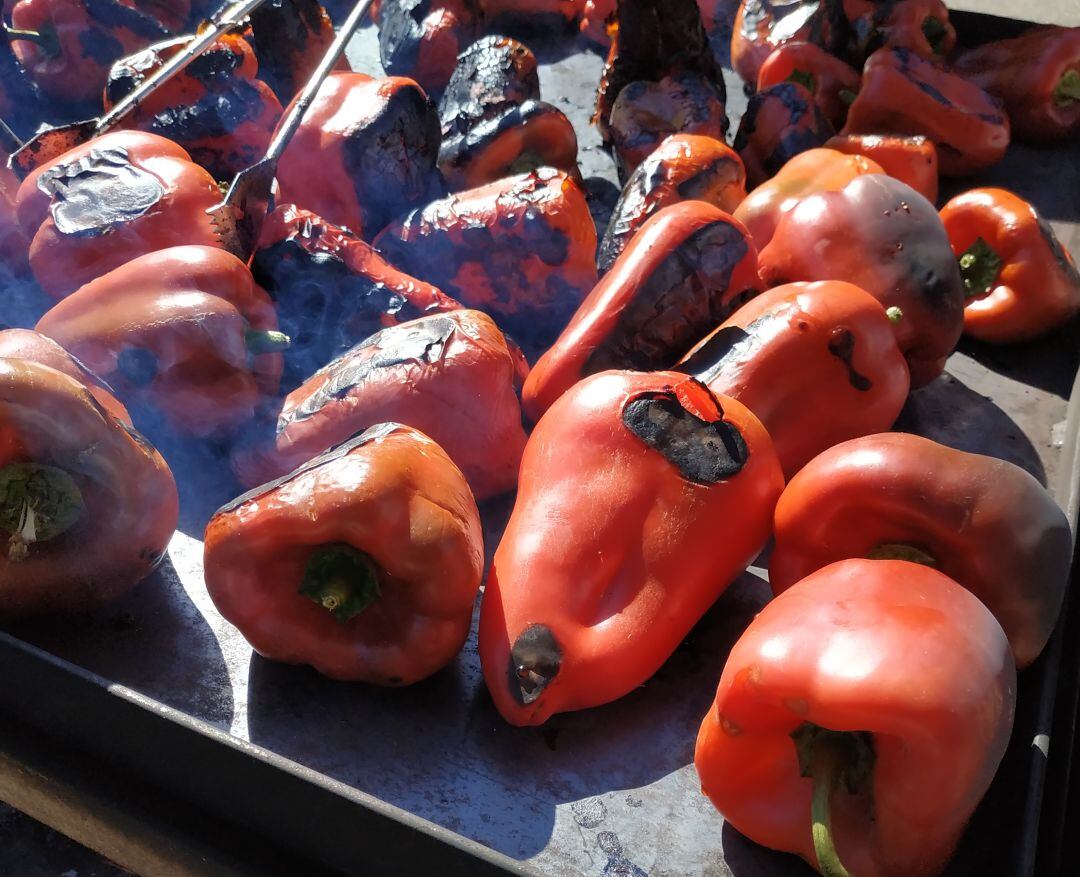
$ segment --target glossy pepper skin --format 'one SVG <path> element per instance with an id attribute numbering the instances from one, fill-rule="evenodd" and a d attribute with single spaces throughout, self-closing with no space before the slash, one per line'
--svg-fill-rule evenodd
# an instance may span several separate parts
<path id="1" fill-rule="evenodd" d="M 437 200 L 388 227 L 373 243 L 390 263 L 435 285 L 467 306 L 488 312 L 503 331 L 509 334 L 530 354 L 546 348 L 558 335 L 596 280 L 595 264 L 596 232 L 582 188 L 564 173 L 544 168 Z"/>
<path id="2" fill-rule="evenodd" d="M 697 740 L 695 762 L 704 792 L 732 826 L 759 844 L 799 855 L 823 874 L 854 874 L 863 877 L 930 877 L 941 873 L 1002 760 L 1012 728 L 1016 693 L 1016 672 L 1005 636 L 992 615 L 976 598 L 941 573 L 905 561 L 852 559 L 828 566 L 781 594 L 758 614 L 731 651 Z M 820 845 L 816 851 L 811 829 L 812 814 L 820 820 Z"/>
<path id="3" fill-rule="evenodd" d="M 733 147 L 743 160 L 749 183 L 757 187 L 780 171 L 783 166 L 800 153 L 823 145 L 835 132 L 807 89 L 796 82 L 788 81 L 770 87 L 751 96 L 733 142 Z"/>
<path id="4" fill-rule="evenodd" d="M 1013 131 L 1019 139 L 1041 143 L 1060 142 L 1080 132 L 1080 27 L 1035 27 L 1016 38 L 989 43 L 967 50 L 957 57 L 953 66 L 955 72 L 1004 102 Z"/>
<path id="5" fill-rule="evenodd" d="M 787 479 L 823 451 L 847 439 L 880 432 L 892 427 L 907 398 L 909 387 L 908 367 L 896 343 L 890 318 L 875 297 L 851 284 L 835 280 L 813 283 L 794 283 L 770 289 L 742 306 L 698 344 L 673 368 L 694 375 L 714 393 L 736 399 L 754 412 L 768 430 Z"/>
<path id="6" fill-rule="evenodd" d="M 757 273 L 757 253 L 744 227 L 729 215 L 705 202 L 689 201 L 667 207 L 648 220 L 600 282 L 590 292 L 554 345 L 540 357 L 525 383 L 521 400 L 528 416 L 535 422 L 571 386 L 585 376 L 609 369 L 631 368 L 644 371 L 669 368 L 691 344 L 763 288 Z"/>
<path id="7" fill-rule="evenodd" d="M 283 109 L 270 87 L 256 78 L 258 66 L 254 51 L 240 34 L 227 34 L 181 72 L 156 90 L 123 121 L 124 126 L 150 132 L 170 139 L 188 151 L 194 161 L 204 167 L 218 180 L 230 180 L 240 171 L 262 158 Z M 187 44 L 189 38 L 181 37 L 149 48 L 117 61 L 111 68 L 105 88 L 105 110 L 109 110 Z"/>
<path id="8" fill-rule="evenodd" d="M 20 0 L 11 11 L 13 29 L 43 34 L 46 44 L 20 39 L 14 41 L 14 52 L 19 62 L 42 91 L 53 100 L 64 102 L 89 102 L 99 100 L 110 66 L 117 58 L 169 37 L 171 32 L 150 13 L 140 9 L 133 0 Z"/>
<path id="9" fill-rule="evenodd" d="M 893 325 L 899 345 L 909 364 L 912 388 L 923 386 L 941 373 L 963 330 L 964 289 L 945 229 L 933 205 L 905 184 L 885 175 L 870 174 L 857 177 L 840 191 L 807 196 L 780 219 L 771 242 L 760 252 L 759 265 L 762 279 L 769 287 L 797 281 L 844 280 L 867 290 L 886 307 L 899 307 L 904 317 Z"/>
<path id="10" fill-rule="evenodd" d="M 36 330 L 53 339 L 116 389 L 127 402 L 160 411 L 175 431 L 196 436 L 215 435 L 232 429 L 251 418 L 262 396 L 276 392 L 281 372 L 281 354 L 274 352 L 284 340 L 276 331 L 276 317 L 268 296 L 255 285 L 245 264 L 221 249 L 205 247 L 176 247 L 142 256 L 95 280 L 53 307 L 38 323 Z"/>
<path id="11" fill-rule="evenodd" d="M 442 194 L 442 181 L 436 168 L 439 145 L 439 120 L 434 106 L 414 80 L 397 77 L 372 79 L 364 74 L 339 73 L 328 76 L 281 158 L 277 171 L 280 202 L 296 204 L 369 240 L 392 219 Z"/>
<path id="12" fill-rule="evenodd" d="M 673 134 L 666 138 L 637 168 L 627 182 L 613 210 L 598 252 L 597 265 L 601 274 L 607 272 L 643 224 L 652 216 L 666 207 L 684 200 L 704 201 L 730 214 L 746 196 L 744 167 L 739 156 L 722 141 L 715 138 L 689 134 Z"/>
<path id="13" fill-rule="evenodd" d="M 826 564 L 850 557 L 891 557 L 913 559 L 935 568 L 968 589 L 986 605 L 1005 629 L 1019 668 L 1027 667 L 1042 651 L 1057 621 L 1068 581 L 1072 538 L 1066 515 L 1034 477 L 1012 463 L 990 457 L 959 451 L 911 434 L 887 433 L 855 439 L 835 446 L 812 461 L 790 483 L 776 509 L 776 541 L 770 564 L 770 581 L 778 594 Z"/>
<path id="14" fill-rule="evenodd" d="M 273 90 L 282 104 L 288 104 L 303 87 L 333 41 L 334 29 L 328 13 L 317 0 L 267 0 L 250 15 L 251 41 L 259 61 L 259 75 Z M 348 64 L 343 57 L 336 69 L 349 70 Z"/>
<path id="15" fill-rule="evenodd" d="M 476 505 L 463 476 L 438 445 L 414 429 L 397 424 L 380 424 L 310 461 L 288 475 L 241 496 L 218 511 L 206 526 L 203 565 L 208 592 L 222 615 L 238 628 L 258 653 L 273 660 L 308 664 L 331 678 L 390 686 L 409 685 L 439 670 L 453 659 L 465 642 L 483 569 L 482 530 Z"/>
<path id="16" fill-rule="evenodd" d="M 828 148 L 814 148 L 798 154 L 786 162 L 771 178 L 754 188 L 731 214 L 745 225 L 759 251 L 770 242 L 782 217 L 793 209 L 802 198 L 824 192 L 841 190 L 858 176 L 884 172 L 875 161 L 860 157 L 850 157 Z"/>
<path id="17" fill-rule="evenodd" d="M 80 612 L 131 590 L 161 562 L 178 520 L 178 496 L 173 476 L 160 454 L 129 426 L 105 411 L 80 381 L 36 361 L 0 358 L 0 528 L 8 537 L 0 562 L 0 617 L 9 619 L 50 612 Z"/>
<path id="18" fill-rule="evenodd" d="M 380 7 L 378 23 L 380 60 L 386 74 L 414 78 L 432 98 L 440 95 L 448 83 L 457 63 L 458 55 L 467 49 L 477 35 L 479 24 L 475 2 L 471 0 L 384 0 Z"/>
<path id="19" fill-rule="evenodd" d="M 1032 340 L 1060 326 L 1080 311 L 1080 277 L 1074 260 L 1033 205 L 1007 190 L 981 187 L 960 194 L 942 207 L 941 216 L 963 276 L 967 301 L 964 312 L 964 332 L 970 336 L 993 343 L 1010 343 Z"/>
<path id="20" fill-rule="evenodd" d="M 485 681 L 500 714 L 513 725 L 540 725 L 555 713 L 596 706 L 620 698 L 646 681 L 670 655 L 699 618 L 769 539 L 769 518 L 784 481 L 769 438 L 759 421 L 740 403 L 710 394 L 698 381 L 670 372 L 642 373 L 620 371 L 597 374 L 575 385 L 549 409 L 530 436 L 521 465 L 517 498 L 487 580 L 479 627 L 479 650 Z"/>
<path id="21" fill-rule="evenodd" d="M 733 68 L 745 82 L 751 85 L 756 83 L 762 66 L 776 48 L 790 41 L 804 41 L 820 42 L 824 18 L 822 6 L 818 0 L 797 0 L 787 3 L 773 3 L 768 0 L 742 0 L 736 13 L 731 35 L 730 54 Z"/>
<path id="22" fill-rule="evenodd" d="M 947 175 L 975 174 L 996 164 L 1005 154 L 1010 138 L 1009 120 L 997 101 L 976 85 L 957 75 L 941 69 L 904 48 L 884 48 L 871 55 L 863 70 L 862 87 L 850 108 L 843 134 L 871 134 L 890 133 L 928 136 L 937 148 L 941 172 Z"/>
<path id="23" fill-rule="evenodd" d="M 26 360 L 44 365 L 63 373 L 83 384 L 101 407 L 110 415 L 128 426 L 132 425 L 130 414 L 122 403 L 114 396 L 111 388 L 100 378 L 91 372 L 54 340 L 32 330 L 14 328 L 0 331 L 0 358 Z"/>
<path id="24" fill-rule="evenodd" d="M 251 268 L 257 284 L 269 294 L 277 311 L 279 327 L 291 340 L 284 354 L 283 386 L 291 391 L 323 366 L 381 328 L 407 322 L 426 315 L 459 309 L 461 304 L 442 293 L 438 288 L 394 268 L 371 246 L 352 233 L 294 205 L 282 204 L 266 218 Z"/>
<path id="25" fill-rule="evenodd" d="M 836 136 L 825 142 L 825 148 L 851 155 L 862 156 L 875 162 L 886 174 L 899 180 L 917 191 L 932 204 L 936 204 L 938 196 L 939 178 L 937 148 L 928 137 L 881 134 L 846 134 Z"/>
<path id="26" fill-rule="evenodd" d="M 376 423 L 392 421 L 410 425 L 436 441 L 464 474 L 478 502 L 514 489 L 525 439 L 516 387 L 518 376 L 518 358 L 490 317 L 478 311 L 463 309 L 383 329 L 328 364 L 287 397 L 278 419 L 274 452 L 275 477 Z"/>
<path id="27" fill-rule="evenodd" d="M 161 136 L 137 131 L 114 131 L 76 147 L 31 172 L 20 185 L 15 202 L 18 223 L 31 240 L 29 259 L 35 277 L 46 294 L 58 299 L 140 255 L 179 245 L 221 246 L 207 211 L 221 201 L 221 191 L 207 171 L 190 161 L 187 151 Z"/>
<path id="28" fill-rule="evenodd" d="M 858 91 L 860 83 L 860 73 L 852 67 L 814 43 L 797 41 L 783 43 L 770 54 L 762 65 L 757 77 L 757 91 L 763 91 L 772 86 L 788 81 L 799 83 L 808 89 L 813 95 L 815 103 L 832 126 L 838 129 L 843 126 L 850 101 Z"/>

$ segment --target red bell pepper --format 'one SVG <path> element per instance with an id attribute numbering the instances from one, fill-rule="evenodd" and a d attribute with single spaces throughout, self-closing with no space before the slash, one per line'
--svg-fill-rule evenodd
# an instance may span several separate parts
<path id="1" fill-rule="evenodd" d="M 822 4 L 817 0 L 795 0 L 783 3 L 773 3 L 768 0 L 742 0 L 736 13 L 731 33 L 730 56 L 733 69 L 751 87 L 757 82 L 761 67 L 772 52 L 778 47 L 789 41 L 804 41 L 821 42 L 823 26 Z M 727 14 L 729 7 L 715 0 L 710 1 Z M 719 22 L 720 17 L 715 14 L 706 14 L 706 21 Z"/>
<path id="2" fill-rule="evenodd" d="M 467 49 L 478 35 L 479 25 L 478 11 L 474 0 L 386 0 L 380 6 L 378 19 L 380 62 L 387 75 L 411 77 L 432 97 L 440 95 L 447 85 L 456 66 L 458 55 Z"/>
<path id="3" fill-rule="evenodd" d="M 863 156 L 877 163 L 884 173 L 897 179 L 916 190 L 931 203 L 935 204 L 938 196 L 939 178 L 937 149 L 932 141 L 924 136 L 913 136 L 878 134 L 848 134 L 835 136 L 825 143 L 825 147 L 845 154 Z"/>
<path id="4" fill-rule="evenodd" d="M 849 106 L 860 86 L 860 73 L 852 67 L 814 43 L 794 41 L 783 43 L 770 54 L 762 65 L 757 78 L 757 92 L 787 81 L 797 82 L 811 92 L 819 109 L 832 126 L 838 129 L 843 126 Z"/>
<path id="5" fill-rule="evenodd" d="M 273 90 L 282 104 L 288 104 L 302 88 L 326 53 L 334 38 L 334 27 L 328 13 L 317 0 L 266 0 L 250 15 L 251 29 L 251 40 L 259 62 L 259 75 Z M 347 61 L 343 56 L 335 66 L 335 70 L 346 71 L 351 70 Z"/>

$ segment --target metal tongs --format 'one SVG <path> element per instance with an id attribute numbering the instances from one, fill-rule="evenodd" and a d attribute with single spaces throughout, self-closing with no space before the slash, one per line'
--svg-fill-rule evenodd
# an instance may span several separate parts
<path id="1" fill-rule="evenodd" d="M 278 162 L 327 76 L 340 57 L 371 3 L 371 0 L 359 0 L 340 29 L 335 39 L 302 90 L 280 122 L 263 158 L 253 165 L 241 171 L 234 179 L 223 202 L 208 210 L 222 246 L 246 262 L 254 253 L 265 218 L 273 208 L 272 188 Z"/>
<path id="2" fill-rule="evenodd" d="M 204 23 L 184 49 L 173 56 L 109 111 L 100 117 L 49 128 L 40 131 L 11 155 L 8 165 L 20 180 L 36 167 L 57 157 L 68 150 L 107 132 L 144 101 L 146 97 L 160 85 L 185 68 L 223 35 L 243 22 L 264 0 L 239 0 L 220 11 L 208 22 Z"/>

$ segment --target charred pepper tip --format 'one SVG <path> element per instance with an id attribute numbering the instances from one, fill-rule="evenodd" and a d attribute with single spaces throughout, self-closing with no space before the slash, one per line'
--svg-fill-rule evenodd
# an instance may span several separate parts
<path id="1" fill-rule="evenodd" d="M 562 658 L 562 651 L 549 628 L 541 624 L 533 624 L 520 634 L 511 648 L 509 663 L 509 687 L 516 701 L 523 706 L 530 705 L 538 699 L 560 670 Z"/>
<path id="2" fill-rule="evenodd" d="M 958 259 L 958 263 L 965 290 L 965 294 L 968 300 L 988 293 L 996 280 L 1003 261 L 993 249 L 982 237 L 978 237 L 975 241 Z"/>
<path id="3" fill-rule="evenodd" d="M 380 597 L 381 593 L 374 563 L 366 554 L 345 543 L 338 543 L 319 547 L 309 557 L 298 592 L 319 604 L 340 622 L 344 623 L 360 614 Z"/>
<path id="4" fill-rule="evenodd" d="M 10 533 L 7 556 L 11 562 L 20 562 L 26 559 L 31 545 L 52 539 L 69 529 L 83 514 L 85 506 L 81 492 L 71 475 L 59 467 L 30 463 L 12 463 L 0 469 L 0 527 Z"/>

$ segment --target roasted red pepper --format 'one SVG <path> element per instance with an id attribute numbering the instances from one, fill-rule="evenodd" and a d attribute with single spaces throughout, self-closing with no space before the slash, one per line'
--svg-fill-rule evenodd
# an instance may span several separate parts
<path id="1" fill-rule="evenodd" d="M 941 373 L 963 330 L 964 289 L 945 229 L 932 205 L 911 188 L 886 175 L 869 174 L 855 179 L 840 191 L 807 196 L 781 218 L 771 242 L 760 252 L 759 263 L 762 279 L 769 287 L 795 281 L 844 280 L 866 289 L 886 307 L 899 307 L 904 317 L 894 324 L 897 340 L 909 364 L 912 388 L 921 387 Z"/>
<path id="2" fill-rule="evenodd" d="M 881 46 L 906 48 L 922 58 L 940 61 L 951 53 L 956 43 L 956 32 L 949 19 L 948 10 L 943 0 L 842 0 L 843 24 L 846 37 L 838 35 L 834 48 L 860 64 L 869 53 Z"/>
<path id="3" fill-rule="evenodd" d="M 134 0 L 21 0 L 12 9 L 14 52 L 27 73 L 47 96 L 55 100 L 67 102 L 89 102 L 99 100 L 111 64 L 118 58 L 170 36 L 170 31 L 149 12 L 139 9 Z"/>
<path id="4" fill-rule="evenodd" d="M 757 82 L 762 65 L 776 48 L 790 41 L 821 41 L 823 15 L 820 0 L 791 0 L 787 2 L 771 2 L 767 0 L 742 0 L 737 11 L 732 28 L 730 51 L 732 67 L 745 82 L 752 86 Z M 729 7 L 723 5 L 724 12 L 728 12 Z"/>
<path id="5" fill-rule="evenodd" d="M 845 154 L 863 156 L 877 163 L 885 173 L 912 187 L 933 204 L 937 202 L 939 181 L 937 149 L 932 141 L 924 136 L 911 136 L 880 134 L 848 134 L 835 136 L 825 143 L 825 147 Z"/>
<path id="6" fill-rule="evenodd" d="M 8 535 L 6 550 L 0 558 L 0 618 L 14 618 L 45 612 L 79 612 L 129 591 L 161 562 L 178 520 L 178 496 L 173 476 L 160 454 L 129 426 L 105 411 L 80 381 L 47 366 L 28 360 L 0 358 L 0 530 Z"/>
<path id="7" fill-rule="evenodd" d="M 689 134 L 673 134 L 664 140 L 637 168 L 627 182 L 612 212 L 598 252 L 597 263 L 601 275 L 609 269 L 645 221 L 667 206 L 686 200 L 704 201 L 730 213 L 746 196 L 744 167 L 738 155 L 719 139 Z"/>
<path id="8" fill-rule="evenodd" d="M 252 41 L 259 63 L 259 76 L 272 88 L 282 104 L 287 104 L 302 88 L 327 51 L 334 38 L 333 22 L 318 0 L 265 0 L 250 16 Z M 347 61 L 342 57 L 335 69 L 346 71 L 350 69 Z"/>
<path id="9" fill-rule="evenodd" d="M 276 391 L 281 372 L 280 349 L 288 340 L 278 332 L 271 300 L 254 283 L 245 265 L 232 255 L 217 248 L 190 246 L 167 249 L 140 257 L 95 280 L 54 306 L 39 322 L 36 329 L 56 341 L 117 390 L 128 403 L 159 410 L 176 431 L 197 436 L 210 435 L 234 428 L 250 418 L 262 396 Z"/>
<path id="10" fill-rule="evenodd" d="M 981 602 L 935 570 L 901 561 L 848 560 L 824 568 L 765 606 L 732 649 L 697 740 L 695 760 L 703 791 L 732 826 L 761 845 L 798 854 L 825 875 L 871 877 L 931 877 L 941 873 L 1002 760 L 1012 730 L 1017 676 L 1003 631 Z"/>
<path id="11" fill-rule="evenodd" d="M 849 106 L 858 91 L 860 83 L 860 73 L 843 61 L 831 55 L 816 44 L 808 42 L 785 42 L 771 53 L 762 65 L 757 78 L 757 90 L 761 91 L 787 81 L 795 82 L 810 90 L 819 109 L 832 126 L 838 129 L 843 126 Z"/>
<path id="12" fill-rule="evenodd" d="M 805 197 L 823 192 L 840 190 L 860 175 L 884 172 L 875 161 L 859 157 L 849 157 L 827 148 L 814 148 L 801 153 L 787 161 L 772 178 L 754 188 L 734 210 L 732 215 L 746 226 L 759 251 L 771 241 L 780 219 Z"/>
<path id="13" fill-rule="evenodd" d="M 671 372 L 605 372 L 578 383 L 554 404 L 535 427 L 524 452 L 516 502 L 488 576 L 479 625 L 479 651 L 486 684 L 501 715 L 514 725 L 539 725 L 555 713 L 601 705 L 629 693 L 655 673 L 705 611 L 757 554 L 769 536 L 771 512 L 784 482 L 769 436 L 756 418 L 737 401 L 714 396 L 697 381 Z"/>
<path id="14" fill-rule="evenodd" d="M 379 329 L 413 320 L 424 315 L 458 309 L 461 305 L 431 285 L 397 270 L 380 256 L 377 251 L 349 231 L 329 223 L 312 213 L 287 204 L 274 210 L 263 225 L 260 244 L 251 263 L 255 280 L 273 298 L 280 328 L 291 340 L 284 356 L 283 386 L 289 391 L 297 387 L 315 371 Z"/>
<path id="15" fill-rule="evenodd" d="M 548 168 L 509 178 L 436 201 L 388 227 L 374 243 L 391 263 L 437 286 L 466 305 L 489 313 L 503 331 L 513 336 L 531 355 L 545 348 L 556 338 L 597 278 L 595 265 L 596 231 L 581 187 L 566 175 Z"/>
<path id="16" fill-rule="evenodd" d="M 958 262 L 968 300 L 964 312 L 964 332 L 987 342 L 1007 343 L 1031 340 L 1065 323 L 1080 310 L 1080 277 L 1075 262 L 1057 238 L 1050 225 L 1029 202 L 1006 190 L 991 188 L 971 189 L 948 202 L 940 214 Z"/>
<path id="17" fill-rule="evenodd" d="M 942 174 L 950 175 L 974 174 L 999 162 L 1007 150 L 1010 134 L 1009 121 L 998 102 L 979 87 L 959 76 L 941 69 L 904 48 L 885 48 L 874 53 L 867 61 L 863 71 L 862 86 L 849 112 L 843 134 L 872 134 L 891 133 L 927 136 L 936 144 Z"/>
<path id="18" fill-rule="evenodd" d="M 442 181 L 436 168 L 439 146 L 439 121 L 435 107 L 414 80 L 395 77 L 374 80 L 364 74 L 340 73 L 328 76 L 277 166 L 279 201 L 296 204 L 369 240 L 393 218 L 442 194 Z"/>
<path id="19" fill-rule="evenodd" d="M 753 95 L 741 120 L 733 144 L 743 161 L 751 185 L 759 185 L 777 173 L 788 161 L 807 150 L 822 146 L 836 132 L 815 103 L 812 94 L 800 84 L 788 81 L 768 88 Z"/>
<path id="20" fill-rule="evenodd" d="M 535 422 L 571 386 L 585 376 L 609 369 L 629 368 L 643 370 L 670 368 L 688 347 L 763 288 L 757 272 L 757 252 L 742 225 L 724 212 L 703 202 L 689 201 L 665 208 L 646 222 L 601 281 L 590 292 L 554 345 L 540 357 L 525 383 L 522 403 L 529 418 Z"/>
<path id="21" fill-rule="evenodd" d="M 734 398 L 752 410 L 767 429 L 788 479 L 819 453 L 847 439 L 884 431 L 892 427 L 908 396 L 909 371 L 894 337 L 892 322 L 903 318 L 896 310 L 890 315 L 873 296 L 852 284 L 836 281 L 795 283 L 770 289 L 743 305 L 674 367 L 695 376 L 715 393 Z"/>
<path id="22" fill-rule="evenodd" d="M 0 117 L 18 135 L 29 136 L 37 129 L 42 120 L 43 111 L 47 110 L 47 103 L 34 81 L 28 77 L 16 57 L 8 30 L 0 26 Z M 5 149 L 14 150 L 19 144 L 5 143 Z M 3 161 L 3 168 L 7 167 L 7 155 Z"/>
<path id="23" fill-rule="evenodd" d="M 1080 27 L 1069 28 L 1049 26 L 1034 28 L 1015 38 L 986 44 L 966 51 L 957 58 L 953 68 L 955 72 L 1003 101 L 1015 135 L 1021 139 L 1037 142 L 1064 141 L 1080 132 Z"/>
<path id="24" fill-rule="evenodd" d="M 378 22 L 380 58 L 383 70 L 390 75 L 411 77 L 430 95 L 437 98 L 447 85 L 456 66 L 458 57 L 476 38 L 479 24 L 474 0 L 386 0 L 380 6 Z"/>
<path id="25" fill-rule="evenodd" d="M 483 569 L 482 529 L 476 505 L 462 474 L 436 443 L 414 429 L 396 424 L 380 424 L 312 460 L 282 479 L 263 485 L 224 506 L 210 519 L 205 532 L 204 565 L 207 590 L 222 615 L 236 626 L 257 652 L 272 660 L 308 664 L 330 677 L 393 686 L 407 685 L 431 675 L 451 661 L 465 643 Z"/>
<path id="26" fill-rule="evenodd" d="M 221 191 L 207 171 L 190 161 L 189 153 L 170 141 L 156 135 L 134 131 L 115 131 L 72 149 L 30 173 L 19 187 L 16 202 L 17 219 L 31 241 L 29 263 L 39 284 L 51 297 L 61 298 L 94 279 L 143 254 L 182 244 L 221 246 L 207 211 L 221 201 Z"/>
<path id="27" fill-rule="evenodd" d="M 987 456 L 962 452 L 912 434 L 888 433 L 850 440 L 819 455 L 792 480 L 776 508 L 776 541 L 770 564 L 770 581 L 778 594 L 821 567 L 844 558 L 861 557 L 905 559 L 932 566 L 968 589 L 986 605 L 1005 629 L 1019 668 L 1027 667 L 1042 651 L 1057 621 L 1070 575 L 1072 536 L 1066 515 L 1034 477 L 1014 464 Z"/>
<path id="28" fill-rule="evenodd" d="M 228 33 L 182 71 L 153 92 L 123 122 L 124 126 L 154 133 L 174 141 L 188 151 L 194 161 L 207 169 L 217 180 L 231 180 L 235 174 L 259 160 L 265 153 L 272 132 L 283 109 L 271 88 L 256 78 L 258 66 L 254 52 L 242 36 Z M 109 110 L 187 44 L 189 37 L 182 37 L 150 48 L 116 62 L 111 68 L 105 90 L 105 109 Z"/>

